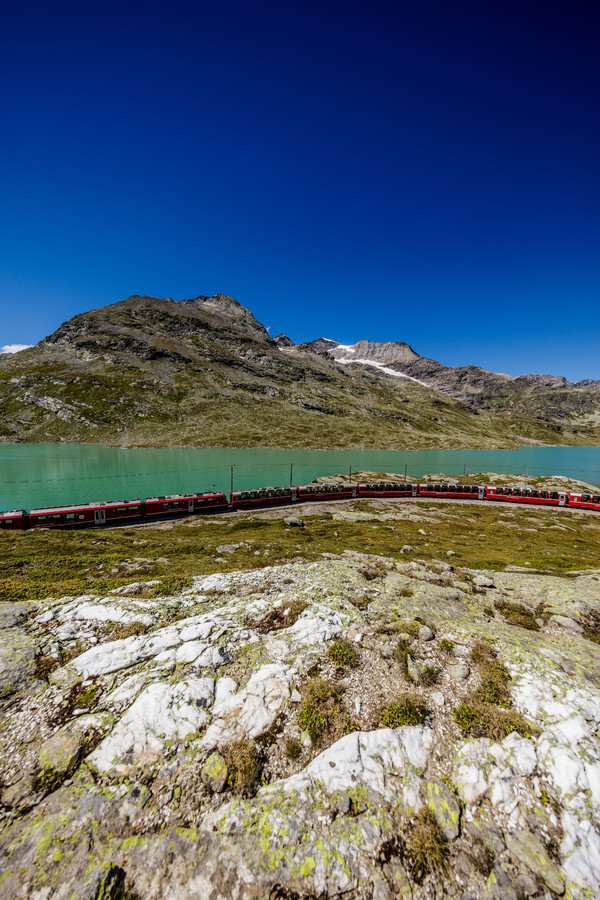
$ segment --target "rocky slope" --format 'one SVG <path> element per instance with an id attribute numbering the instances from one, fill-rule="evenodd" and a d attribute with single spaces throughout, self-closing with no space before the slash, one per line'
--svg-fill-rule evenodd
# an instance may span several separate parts
<path id="1" fill-rule="evenodd" d="M 600 441 L 600 395 L 591 382 L 576 386 L 491 375 L 473 367 L 453 370 L 418 356 L 407 344 L 372 344 L 365 340 L 348 349 L 324 339 L 296 347 L 284 334 L 273 340 L 250 312 L 233 299 L 220 294 L 183 301 L 136 296 L 73 318 L 32 349 L 0 357 L 0 440 L 95 442 L 121 446 L 354 447 L 410 448 L 516 446 L 527 442 L 593 444 Z M 372 365 L 355 364 L 362 358 Z"/>
<path id="2" fill-rule="evenodd" d="M 300 347 L 335 358 L 339 364 L 374 367 L 380 371 L 389 369 L 388 374 L 415 379 L 477 408 L 498 411 L 509 409 L 522 412 L 548 411 L 551 416 L 565 417 L 590 415 L 596 409 L 597 399 L 589 394 L 600 390 L 600 382 L 588 379 L 573 384 L 561 376 L 526 374 L 516 377 L 490 372 L 475 366 L 447 367 L 434 360 L 419 356 L 408 344 L 401 342 L 388 342 L 378 343 L 362 340 L 350 346 L 320 338 Z"/>
<path id="3" fill-rule="evenodd" d="M 493 511 L 514 529 L 520 546 L 558 539 L 593 550 L 599 521 L 569 510 L 494 510 L 387 500 L 304 506 L 300 521 L 294 508 L 95 533 L 94 544 L 120 580 L 119 587 L 97 589 L 98 577 L 69 543 L 86 535 L 0 534 L 10 571 L 29 584 L 32 570 L 18 566 L 33 550 L 57 552 L 71 576 L 79 566 L 87 591 L 50 597 L 48 587 L 26 603 L 0 605 L 3 654 L 0 665 L 3 710 L 0 722 L 0 893 L 10 898 L 146 900 L 249 900 L 444 898 L 451 900 L 590 898 L 600 894 L 600 568 L 558 573 L 500 567 L 473 568 L 460 561 L 474 541 L 435 557 L 427 553 L 448 525 L 455 536 L 457 519 L 488 545 L 498 533 L 485 525 Z M 205 572 L 175 586 L 188 542 Z M 326 533 L 341 544 L 336 551 L 305 555 Z M 349 549 L 346 528 L 364 531 L 367 552 Z M 298 555 L 269 562 L 269 555 L 287 540 Z M 117 547 L 140 553 L 147 558 L 119 562 Z M 170 574 L 155 576 L 153 566 L 168 564 L 171 557 Z"/>

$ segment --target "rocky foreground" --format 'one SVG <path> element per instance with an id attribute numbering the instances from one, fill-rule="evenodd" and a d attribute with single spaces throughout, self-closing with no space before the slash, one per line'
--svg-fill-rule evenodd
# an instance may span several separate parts
<path id="1" fill-rule="evenodd" d="M 588 898 L 600 896 L 600 645 L 600 569 L 561 577 L 536 573 L 475 571 L 452 566 L 452 553 L 441 562 L 419 560 L 407 544 L 398 560 L 352 552 L 194 578 L 193 585 L 172 596 L 160 596 L 160 582 L 133 582 L 101 596 L 64 597 L 25 604 L 3 604 L 1 673 L 4 701 L 1 740 L 0 896 L 84 900 L 115 898 L 357 898 Z"/>

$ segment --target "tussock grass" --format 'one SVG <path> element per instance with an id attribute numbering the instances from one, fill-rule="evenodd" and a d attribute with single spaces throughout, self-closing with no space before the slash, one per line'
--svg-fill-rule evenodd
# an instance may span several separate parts
<path id="1" fill-rule="evenodd" d="M 539 733 L 539 729 L 512 708 L 509 686 L 511 680 L 508 671 L 498 659 L 496 652 L 488 641 L 480 640 L 474 646 L 471 659 L 481 679 L 479 688 L 470 694 L 454 711 L 454 718 L 459 728 L 464 735 L 475 737 L 488 737 L 494 740 L 501 740 L 513 731 L 525 736 Z"/>
<path id="2" fill-rule="evenodd" d="M 402 860 L 410 877 L 418 884 L 422 883 L 427 876 L 441 878 L 447 874 L 450 861 L 450 855 L 448 842 L 439 825 L 432 810 L 425 807 L 416 816 L 414 822 L 407 830 L 402 855 Z"/>
<path id="3" fill-rule="evenodd" d="M 228 784 L 234 792 L 247 797 L 254 796 L 261 780 L 263 764 L 262 754 L 255 742 L 247 738 L 240 738 L 221 749 L 221 753 L 226 763 L 228 771 Z"/>
<path id="4" fill-rule="evenodd" d="M 342 690 L 336 685 L 320 677 L 315 677 L 306 684 L 302 691 L 303 698 L 298 710 L 297 722 L 302 731 L 307 732 L 313 746 L 329 744 L 333 742 L 349 732 L 357 730 L 357 726 L 352 719 L 342 702 Z"/>

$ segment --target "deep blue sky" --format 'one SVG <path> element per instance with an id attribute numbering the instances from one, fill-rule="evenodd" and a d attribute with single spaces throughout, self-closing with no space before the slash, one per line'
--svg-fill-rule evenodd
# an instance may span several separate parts
<path id="1" fill-rule="evenodd" d="M 399 0 L 395 3 L 265 2 L 24 3 L 4 8 L 0 37 L 0 344 L 34 343 L 72 315 L 140 292 L 179 299 L 221 291 L 237 298 L 265 324 L 301 342 L 322 334 L 348 344 L 361 338 L 408 341 L 420 353 L 452 365 L 473 363 L 512 374 L 532 371 L 600 378 L 600 228 L 599 15 L 597 2 Z"/>

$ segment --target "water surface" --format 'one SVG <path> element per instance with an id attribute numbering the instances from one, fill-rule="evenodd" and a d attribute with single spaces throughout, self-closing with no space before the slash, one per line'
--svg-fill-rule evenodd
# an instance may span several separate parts
<path id="1" fill-rule="evenodd" d="M 427 472 L 442 472 L 457 478 L 462 476 L 464 467 L 473 472 L 489 471 L 519 474 L 529 470 L 529 476 L 560 474 L 600 485 L 600 447 L 526 447 L 515 450 L 448 450 L 430 451 L 350 450 L 340 451 L 253 449 L 117 449 L 97 445 L 0 443 L 0 509 L 8 509 L 144 497 L 159 494 L 198 491 L 214 488 L 229 492 L 233 464 L 235 488 L 275 485 L 306 483 L 318 476 L 360 470 L 397 472 L 415 481 Z"/>

